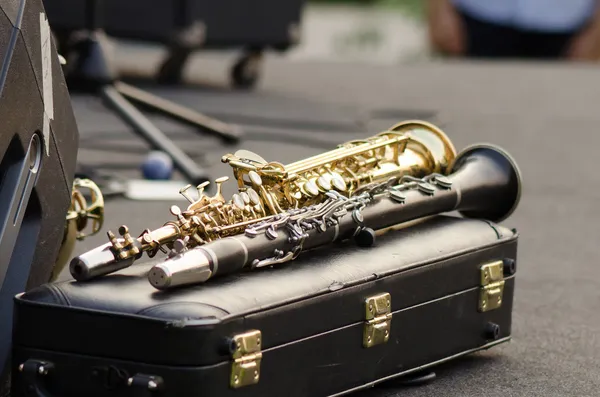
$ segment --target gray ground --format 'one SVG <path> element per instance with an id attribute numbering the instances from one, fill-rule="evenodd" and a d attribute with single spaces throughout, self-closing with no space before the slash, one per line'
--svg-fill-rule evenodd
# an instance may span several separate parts
<path id="1" fill-rule="evenodd" d="M 237 147 L 225 147 L 210 136 L 196 135 L 190 130 L 162 120 L 156 122 L 214 176 L 231 175 L 230 169 L 219 161 L 221 155 L 239 147 L 256 151 L 269 160 L 289 162 L 332 148 L 335 144 L 376 132 L 406 118 L 431 119 L 444 128 L 459 149 L 476 142 L 491 142 L 502 146 L 515 156 L 522 170 L 526 187 L 519 209 L 505 224 L 520 230 L 520 255 L 514 318 L 514 340 L 509 344 L 442 368 L 435 383 L 420 388 L 401 388 L 394 384 L 355 394 L 359 396 L 596 396 L 600 394 L 600 308 L 598 255 L 600 176 L 598 171 L 600 110 L 600 71 L 597 67 L 532 64 L 426 63 L 394 67 L 296 62 L 269 59 L 261 85 L 255 92 L 237 93 L 219 87 L 156 88 L 152 91 L 246 128 L 247 139 Z M 115 118 L 90 98 L 73 98 L 82 136 L 80 162 L 124 175 L 139 177 L 138 167 L 148 147 Z M 76 254 L 106 241 L 105 232 L 126 222 L 133 231 L 156 227 L 168 220 L 170 202 L 135 202 L 115 198 L 106 202 L 106 223 L 102 233 L 78 245 Z M 222 83 L 228 60 L 195 61 L 187 72 L 194 80 L 209 77 L 216 83 Z M 226 190 L 226 196 L 233 192 L 231 184 Z M 128 67 L 141 64 L 128 60 Z"/>

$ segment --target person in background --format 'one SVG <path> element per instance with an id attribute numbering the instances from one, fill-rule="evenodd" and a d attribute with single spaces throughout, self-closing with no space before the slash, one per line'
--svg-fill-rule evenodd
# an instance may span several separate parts
<path id="1" fill-rule="evenodd" d="M 434 50 L 449 56 L 493 58 L 528 58 L 582 60 L 589 61 L 600 59 L 600 0 L 428 0 L 427 15 L 430 42 Z"/>

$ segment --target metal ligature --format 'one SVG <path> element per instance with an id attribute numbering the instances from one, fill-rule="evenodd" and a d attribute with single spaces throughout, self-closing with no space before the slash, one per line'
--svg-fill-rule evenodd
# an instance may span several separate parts
<path id="1" fill-rule="evenodd" d="M 478 145 L 467 148 L 456 156 L 447 176 L 433 172 L 421 178 L 408 175 L 394 175 L 386 181 L 365 185 L 348 197 L 333 189 L 326 192 L 327 200 L 300 208 L 291 209 L 246 226 L 244 234 L 227 237 L 191 249 L 186 246 L 187 239 L 178 241 L 175 249 L 168 259 L 153 267 L 148 274 L 150 284 L 160 290 L 201 283 L 211 278 L 244 270 L 279 265 L 293 260 L 304 251 L 324 246 L 335 242 L 354 238 L 360 247 L 373 245 L 376 235 L 375 231 L 431 215 L 457 210 L 464 216 L 499 222 L 510 216 L 520 201 L 522 186 L 521 175 L 517 165 L 510 155 L 501 149 L 491 145 Z"/>
<path id="2" fill-rule="evenodd" d="M 64 235 L 57 259 L 50 280 L 51 282 L 55 281 L 63 270 L 68 264 L 72 254 L 76 241 L 84 240 L 87 237 L 97 234 L 102 228 L 104 220 L 104 198 L 100 189 L 92 180 L 84 178 L 74 178 L 71 196 L 71 203 L 66 216 L 66 221 Z M 88 202 L 82 190 L 86 189 L 89 191 L 90 201 Z M 86 231 L 89 226 L 89 231 Z"/>
<path id="3" fill-rule="evenodd" d="M 244 150 L 223 156 L 222 161 L 230 165 L 239 190 L 229 201 L 223 197 L 222 186 L 229 178 L 223 177 L 216 180 L 216 194 L 210 197 L 203 192 L 209 182 L 197 186 L 197 198 L 192 198 L 188 193 L 190 184 L 179 191 L 191 204 L 184 210 L 172 205 L 170 213 L 177 218 L 154 230 L 147 229 L 136 238 L 132 237 L 126 225 L 119 228 L 120 238 L 109 230 L 108 234 L 109 242 L 74 258 L 70 265 L 71 275 L 80 282 L 111 273 L 130 266 L 146 252 L 149 257 L 153 257 L 160 251 L 166 253 L 179 247 L 184 240 L 188 249 L 204 245 L 230 236 L 243 235 L 247 229 L 271 220 L 275 216 L 327 202 L 332 191 L 345 198 L 351 197 L 364 186 L 404 176 L 421 177 L 434 173 L 444 174 L 456 155 L 456 150 L 447 135 L 434 125 L 423 121 L 409 120 L 395 125 L 388 130 L 366 139 L 347 142 L 330 151 L 286 165 L 276 162 L 268 162 L 257 154 Z"/>

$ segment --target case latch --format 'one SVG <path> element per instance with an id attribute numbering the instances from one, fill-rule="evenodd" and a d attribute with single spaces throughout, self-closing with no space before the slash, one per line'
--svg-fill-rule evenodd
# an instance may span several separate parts
<path id="1" fill-rule="evenodd" d="M 481 287 L 480 291 L 478 309 L 481 312 L 487 312 L 501 307 L 503 297 L 504 283 L 504 264 L 502 260 L 500 260 L 481 266 L 480 271 L 481 278 L 480 282 Z"/>
<path id="2" fill-rule="evenodd" d="M 363 346 L 367 348 L 380 344 L 385 343 L 389 340 L 392 317 L 391 310 L 391 297 L 389 293 L 383 293 L 378 295 L 367 298 L 365 302 L 366 322 L 364 327 L 363 340 Z"/>
<path id="3" fill-rule="evenodd" d="M 230 384 L 232 388 L 238 388 L 258 383 L 260 376 L 260 367 L 262 358 L 261 347 L 262 339 L 260 330 L 254 330 L 233 337 L 233 342 L 235 345 L 232 356 L 234 360 L 231 373 Z"/>

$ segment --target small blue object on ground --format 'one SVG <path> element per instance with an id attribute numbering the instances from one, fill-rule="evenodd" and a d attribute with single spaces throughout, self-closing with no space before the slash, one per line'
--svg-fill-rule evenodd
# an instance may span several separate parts
<path id="1" fill-rule="evenodd" d="M 168 180 L 171 178 L 173 171 L 173 163 L 171 158 L 165 153 L 161 151 L 151 151 L 146 157 L 142 165 L 142 173 L 144 178 L 150 180 Z"/>

